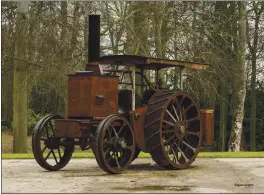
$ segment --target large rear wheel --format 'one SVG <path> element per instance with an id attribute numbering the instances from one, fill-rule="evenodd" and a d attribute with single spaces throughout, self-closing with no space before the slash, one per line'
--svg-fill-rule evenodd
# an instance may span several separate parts
<path id="1" fill-rule="evenodd" d="M 159 91 L 151 98 L 148 104 L 148 110 L 145 122 L 145 139 L 148 151 L 149 151 L 154 161 L 160 166 L 170 169 L 184 169 L 191 165 L 199 152 L 202 138 L 202 129 L 199 109 L 193 99 L 188 93 L 180 91 L 175 92 L 169 91 Z"/>

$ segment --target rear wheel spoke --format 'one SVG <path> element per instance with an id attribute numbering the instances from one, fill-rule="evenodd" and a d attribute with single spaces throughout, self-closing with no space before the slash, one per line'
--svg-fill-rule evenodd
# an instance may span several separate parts
<path id="1" fill-rule="evenodd" d="M 166 110 L 166 111 L 175 123 L 178 122 L 176 120 L 170 112 L 171 111 Z"/>
<path id="2" fill-rule="evenodd" d="M 185 131 L 185 133 L 188 137 L 189 135 L 198 136 L 199 138 L 200 134 L 201 133 L 197 132 Z"/>
<path id="3" fill-rule="evenodd" d="M 173 127 L 174 127 L 174 124 L 169 121 L 168 121 L 164 119 L 163 118 L 163 122 Z"/>
<path id="4" fill-rule="evenodd" d="M 172 107 L 176 116 L 178 120 L 180 120 L 177 112 L 173 104 Z"/>
<path id="5" fill-rule="evenodd" d="M 187 114 L 186 113 L 191 107 L 196 106 L 192 103 L 185 109 L 184 110 L 183 114 Z"/>
<path id="6" fill-rule="evenodd" d="M 189 160 L 185 155 L 184 153 L 178 145 L 178 149 L 181 153 L 181 154 L 184 158 L 187 163 Z"/>
<path id="7" fill-rule="evenodd" d="M 182 103 L 186 97 L 187 96 L 183 96 L 181 100 L 176 108 L 176 111 L 181 107 Z"/>
<path id="8" fill-rule="evenodd" d="M 173 159 L 175 162 L 178 162 L 177 156 L 173 148 L 173 146 L 171 146 L 171 150 L 172 150 L 174 156 Z"/>
<path id="9" fill-rule="evenodd" d="M 54 136 L 54 130 L 50 120 L 49 123 L 49 124 L 51 128 L 53 136 Z"/>
<path id="10" fill-rule="evenodd" d="M 186 120 L 186 121 L 188 124 L 194 121 L 198 120 L 197 116 L 192 118 Z"/>
<path id="11" fill-rule="evenodd" d="M 47 138 L 51 137 L 49 136 L 47 124 L 45 126 Z"/>
<path id="12" fill-rule="evenodd" d="M 61 158 L 61 156 L 60 147 L 58 147 L 58 153 L 61 161 L 62 156 Z"/>
<path id="13" fill-rule="evenodd" d="M 169 137 L 166 141 L 165 139 L 164 145 L 167 145 L 172 139 L 173 141 L 174 136 Z"/>
<path id="14" fill-rule="evenodd" d="M 183 140 L 183 144 L 187 146 L 189 148 L 195 153 L 195 150 L 197 149 L 194 148 L 186 142 L 184 141 Z"/>
<path id="15" fill-rule="evenodd" d="M 44 153 L 47 147 L 45 144 L 44 150 L 43 148 L 42 153 Z"/>
<path id="16" fill-rule="evenodd" d="M 170 129 L 172 130 L 164 130 L 161 132 L 165 134 L 166 133 L 174 133 L 174 129 Z"/>

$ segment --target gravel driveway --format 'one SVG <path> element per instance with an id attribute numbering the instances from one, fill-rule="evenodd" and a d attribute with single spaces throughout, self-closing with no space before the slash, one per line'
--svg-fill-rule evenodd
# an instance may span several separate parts
<path id="1" fill-rule="evenodd" d="M 38 166 L 35 160 L 2 160 L 2 193 L 73 193 L 106 192 L 110 193 L 117 192 L 128 192 L 132 193 L 139 192 L 156 192 L 163 193 L 188 192 L 217 193 L 224 192 L 249 193 L 264 192 L 264 159 L 257 158 L 247 159 L 202 159 L 198 158 L 189 169 L 183 170 L 176 170 L 168 171 L 157 167 L 151 159 L 136 159 L 125 173 L 120 175 L 109 175 L 100 169 L 94 159 L 72 159 L 64 169 L 56 172 L 48 172 Z"/>

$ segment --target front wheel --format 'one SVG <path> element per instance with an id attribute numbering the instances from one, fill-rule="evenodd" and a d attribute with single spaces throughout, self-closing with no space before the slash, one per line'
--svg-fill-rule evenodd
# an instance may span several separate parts
<path id="1" fill-rule="evenodd" d="M 63 117 L 56 115 L 48 115 L 40 120 L 35 127 L 32 134 L 32 149 L 34 157 L 38 164 L 43 168 L 50 171 L 55 171 L 59 170 L 67 165 L 71 158 L 74 150 L 73 138 L 59 138 L 55 137 L 54 133 L 55 125 L 55 119 L 63 119 Z"/>
<path id="2" fill-rule="evenodd" d="M 121 116 L 115 115 L 111 115 L 104 119 L 99 125 L 96 132 L 96 147 L 95 145 L 96 152 L 95 156 L 99 166 L 108 173 L 112 174 L 116 174 L 120 173 L 126 169 L 130 164 L 134 158 L 135 150 L 136 145 L 134 135 L 132 128 L 127 119 Z"/>

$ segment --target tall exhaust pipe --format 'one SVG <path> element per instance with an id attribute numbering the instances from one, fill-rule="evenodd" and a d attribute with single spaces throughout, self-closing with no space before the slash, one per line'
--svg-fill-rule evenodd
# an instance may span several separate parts
<path id="1" fill-rule="evenodd" d="M 91 63 L 96 62 L 99 60 L 100 56 L 100 15 L 88 15 L 89 19 L 88 41 L 88 63 Z"/>

